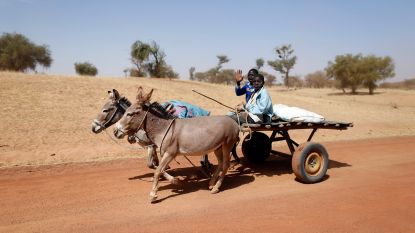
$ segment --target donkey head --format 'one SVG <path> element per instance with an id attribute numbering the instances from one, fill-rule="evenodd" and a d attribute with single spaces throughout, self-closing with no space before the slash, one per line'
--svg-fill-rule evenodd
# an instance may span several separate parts
<path id="1" fill-rule="evenodd" d="M 127 109 L 125 113 L 121 119 L 117 123 L 114 129 L 114 135 L 118 138 L 122 138 L 126 135 L 132 135 L 136 133 L 139 129 L 143 128 L 144 124 L 147 114 L 150 109 L 150 99 L 153 92 L 153 88 L 150 92 L 146 93 L 143 92 L 143 88 L 140 86 L 137 93 L 137 101 Z"/>
<path id="2" fill-rule="evenodd" d="M 103 130 L 107 128 L 117 122 L 123 115 L 125 111 L 131 104 L 125 97 L 121 97 L 117 90 L 113 89 L 112 91 L 108 91 L 109 97 L 108 101 L 104 105 L 99 113 L 92 123 L 92 132 L 99 133 Z"/>

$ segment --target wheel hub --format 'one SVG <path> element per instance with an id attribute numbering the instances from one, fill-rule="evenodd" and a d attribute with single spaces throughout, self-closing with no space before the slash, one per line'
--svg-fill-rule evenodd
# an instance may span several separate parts
<path id="1" fill-rule="evenodd" d="M 305 162 L 305 169 L 308 174 L 314 176 L 312 175 L 317 175 L 319 172 L 323 163 L 323 158 L 319 153 L 313 152 L 307 157 L 307 158 Z"/>

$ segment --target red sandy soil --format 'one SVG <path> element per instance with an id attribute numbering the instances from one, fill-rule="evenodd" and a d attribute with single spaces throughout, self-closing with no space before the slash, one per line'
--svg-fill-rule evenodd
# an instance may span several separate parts
<path id="1" fill-rule="evenodd" d="M 170 173 L 180 177 L 182 181 L 179 186 L 162 181 L 158 194 L 160 202 L 153 204 L 149 203 L 148 196 L 151 186 L 152 170 L 147 168 L 143 159 L 127 159 L 104 162 L 34 167 L 21 167 L 0 170 L 0 232 L 217 232 L 415 232 L 415 136 L 386 138 L 324 143 L 330 155 L 331 163 L 325 180 L 319 183 L 308 185 L 296 181 L 291 169 L 290 160 L 282 158 L 273 158 L 261 165 L 236 165 L 228 174 L 219 194 L 211 194 L 207 189 L 208 181 L 197 168 L 193 168 L 184 158 L 178 158 L 179 164 L 172 162 Z M 191 159 L 197 164 L 197 157 Z"/>

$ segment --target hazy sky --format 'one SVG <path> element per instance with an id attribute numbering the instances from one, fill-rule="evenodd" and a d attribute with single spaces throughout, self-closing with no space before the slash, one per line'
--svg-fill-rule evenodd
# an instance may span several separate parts
<path id="1" fill-rule="evenodd" d="M 223 67 L 233 69 L 240 68 L 246 71 L 255 66 L 256 58 L 262 58 L 266 61 L 276 59 L 275 47 L 285 44 L 292 44 L 298 59 L 292 74 L 303 76 L 314 71 L 322 70 L 338 55 L 349 53 L 366 55 L 391 56 L 395 62 L 396 77 L 389 81 L 415 78 L 415 1 L 393 0 L 386 1 L 380 0 L 306 0 L 300 1 L 254 0 L 250 1 L 224 0 L 158 0 L 137 1 L 122 0 L 116 1 L 60 0 L 0 0 L 0 33 L 14 32 L 23 34 L 37 44 L 45 44 L 49 46 L 54 60 L 50 68 L 42 71 L 53 74 L 74 75 L 74 62 L 89 61 L 97 67 L 100 75 L 107 76 L 124 76 L 123 70 L 131 65 L 129 57 L 131 43 L 137 40 L 147 42 L 156 41 L 167 55 L 166 60 L 180 75 L 182 79 L 188 79 L 188 69 L 193 66 L 199 71 L 205 71 L 218 63 L 217 55 L 226 55 L 232 60 Z M 273 74 L 278 74 L 266 64 L 264 70 Z M 277 81 L 281 81 L 279 73 Z"/>

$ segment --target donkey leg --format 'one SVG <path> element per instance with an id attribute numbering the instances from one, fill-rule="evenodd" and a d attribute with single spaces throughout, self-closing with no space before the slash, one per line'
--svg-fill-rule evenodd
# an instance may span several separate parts
<path id="1" fill-rule="evenodd" d="M 218 178 L 219 174 L 222 169 L 223 158 L 222 154 L 222 150 L 223 149 L 219 148 L 218 149 L 214 151 L 214 153 L 218 161 L 218 165 L 215 171 L 210 180 L 209 185 L 209 189 L 211 190 L 215 184 Z"/>
<path id="2" fill-rule="evenodd" d="M 229 148 L 229 146 L 223 146 L 222 149 L 222 162 L 221 167 L 222 171 L 214 187 L 212 188 L 211 193 L 213 194 L 219 192 L 219 189 L 223 182 L 225 176 L 229 168 L 230 164 L 230 153 L 232 146 L 232 144 Z"/>
<path id="3" fill-rule="evenodd" d="M 179 180 L 175 177 L 174 177 L 166 172 L 165 170 L 162 174 L 164 178 L 168 180 L 171 184 L 176 184 L 176 186 L 179 182 Z"/>
<path id="4" fill-rule="evenodd" d="M 163 156 L 159 165 L 156 169 L 154 174 L 153 183 L 152 189 L 149 196 L 150 197 L 150 201 L 152 202 L 156 201 L 157 197 L 158 185 L 159 179 L 161 174 L 164 173 L 166 166 L 173 160 L 174 156 L 166 152 Z"/>
<path id="5" fill-rule="evenodd" d="M 156 151 L 153 145 L 151 145 L 147 147 L 147 166 L 150 168 L 154 169 L 158 166 L 159 162 L 158 156 Z"/>

